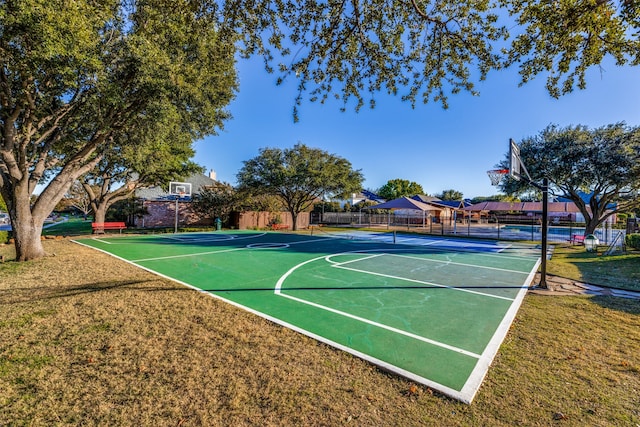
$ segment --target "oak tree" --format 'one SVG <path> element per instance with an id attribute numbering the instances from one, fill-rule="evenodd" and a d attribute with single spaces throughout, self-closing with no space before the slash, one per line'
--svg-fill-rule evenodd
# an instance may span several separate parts
<path id="1" fill-rule="evenodd" d="M 549 190 L 551 195 L 567 198 L 574 202 L 584 217 L 586 224 L 585 234 L 591 234 L 604 221 L 616 212 L 622 212 L 636 208 L 640 205 L 640 127 L 630 127 L 623 123 L 616 123 L 592 129 L 582 125 L 562 127 L 551 124 L 537 135 L 525 138 L 519 143 L 521 159 L 533 181 L 540 183 L 545 176 L 550 181 Z M 501 182 L 501 189 L 507 193 L 514 194 L 530 191 L 531 186 L 525 180 L 521 181 L 506 179 Z M 587 200 L 583 199 L 584 194 L 588 195 Z"/>
<path id="2" fill-rule="evenodd" d="M 0 192 L 6 202 L 13 226 L 17 260 L 22 261 L 44 256 L 40 236 L 44 220 L 76 180 L 93 168 L 118 146 L 117 135 L 149 120 L 159 105 L 179 116 L 182 127 L 196 139 L 215 132 L 229 116 L 225 108 L 233 97 L 236 84 L 233 36 L 219 28 L 215 11 L 186 0 L 106 0 L 92 1 L 8 0 L 0 3 L 0 177 Z M 29 201 L 39 183 L 42 188 L 33 201 Z"/>
<path id="3" fill-rule="evenodd" d="M 324 196 L 333 196 L 338 197 L 355 192 L 360 191 L 363 177 L 359 170 L 354 170 L 348 160 L 320 149 L 307 147 L 303 144 L 297 144 L 293 147 L 288 149 L 272 148 L 261 148 L 259 156 L 246 161 L 236 176 L 240 187 L 247 190 L 251 193 L 261 193 L 277 196 L 291 215 L 293 222 L 293 230 L 297 230 L 297 218 L 299 213 L 305 211 Z"/>
<path id="4" fill-rule="evenodd" d="M 377 194 L 385 199 L 390 200 L 402 197 L 418 195 L 424 194 L 424 191 L 421 185 L 415 182 L 398 178 L 387 181 L 381 188 L 377 190 Z"/>

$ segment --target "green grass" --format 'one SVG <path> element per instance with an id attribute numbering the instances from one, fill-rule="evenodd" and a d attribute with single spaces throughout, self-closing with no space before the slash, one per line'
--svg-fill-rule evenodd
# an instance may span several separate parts
<path id="1" fill-rule="evenodd" d="M 625 254 L 603 256 L 602 253 L 586 252 L 583 246 L 559 245 L 554 248 L 552 257 L 547 266 L 547 273 L 591 284 L 635 291 L 640 291 L 640 251 L 631 251 Z"/>
<path id="2" fill-rule="evenodd" d="M 42 234 L 46 236 L 55 235 L 74 236 L 91 234 L 92 230 L 91 225 L 91 220 L 84 220 L 76 218 L 71 218 L 67 221 L 61 221 L 54 224 L 43 229 Z"/>

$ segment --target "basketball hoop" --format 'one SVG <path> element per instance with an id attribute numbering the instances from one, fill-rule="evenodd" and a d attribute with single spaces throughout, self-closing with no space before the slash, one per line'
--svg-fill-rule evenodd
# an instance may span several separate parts
<path id="1" fill-rule="evenodd" d="M 509 169 L 494 169 L 496 170 L 491 170 L 487 171 L 487 175 L 488 175 L 491 181 L 491 185 L 496 186 L 497 186 L 506 175 L 509 174 Z"/>

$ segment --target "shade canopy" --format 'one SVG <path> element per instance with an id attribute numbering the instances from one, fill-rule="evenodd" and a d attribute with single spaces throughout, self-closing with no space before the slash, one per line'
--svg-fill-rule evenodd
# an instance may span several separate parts
<path id="1" fill-rule="evenodd" d="M 402 197 L 384 203 L 368 207 L 365 209 L 389 209 L 393 210 L 400 209 L 404 209 L 424 211 L 440 211 L 443 209 L 406 197 Z"/>

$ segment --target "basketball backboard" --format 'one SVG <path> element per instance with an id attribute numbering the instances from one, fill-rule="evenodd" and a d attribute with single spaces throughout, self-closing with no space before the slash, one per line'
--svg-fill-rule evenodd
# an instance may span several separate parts
<path id="1" fill-rule="evenodd" d="M 520 180 L 521 176 L 521 167 L 522 163 L 520 157 L 520 150 L 518 146 L 513 139 L 510 139 L 509 158 L 509 175 L 516 180 Z"/>
<path id="2" fill-rule="evenodd" d="M 181 197 L 189 197 L 192 195 L 191 190 L 191 183 L 179 182 L 170 182 L 169 194 Z"/>

